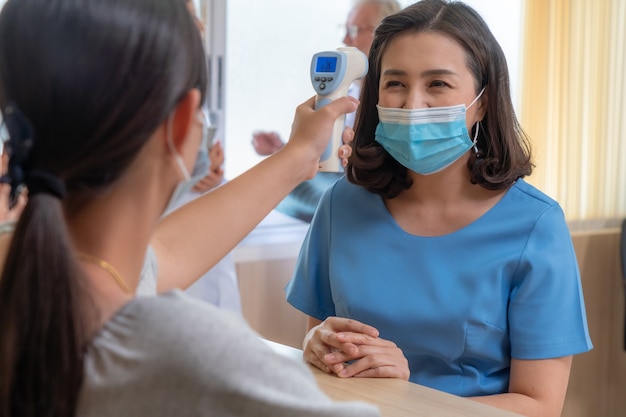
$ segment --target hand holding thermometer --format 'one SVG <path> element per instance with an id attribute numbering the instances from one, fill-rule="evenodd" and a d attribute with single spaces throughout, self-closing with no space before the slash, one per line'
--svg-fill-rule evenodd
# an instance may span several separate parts
<path id="1" fill-rule="evenodd" d="M 368 70 L 367 56 L 355 47 L 342 47 L 334 51 L 327 51 L 316 53 L 312 59 L 310 73 L 313 86 L 317 94 L 315 108 L 316 110 L 337 99 L 347 95 L 350 84 L 366 75 Z M 320 159 L 320 171 L 331 172 L 342 172 L 343 168 L 337 154 L 339 148 L 342 144 L 342 136 L 345 126 L 345 115 L 341 115 L 335 122 L 330 142 Z"/>

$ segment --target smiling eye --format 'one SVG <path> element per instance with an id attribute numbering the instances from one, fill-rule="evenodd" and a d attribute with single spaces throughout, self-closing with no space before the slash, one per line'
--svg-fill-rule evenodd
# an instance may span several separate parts
<path id="1" fill-rule="evenodd" d="M 390 88 L 403 86 L 403 84 L 399 81 L 395 80 L 391 80 L 389 81 L 388 81 L 384 84 L 385 88 Z"/>
<path id="2" fill-rule="evenodd" d="M 432 81 L 430 84 L 431 87 L 446 87 L 449 85 L 445 82 L 440 80 L 434 80 L 436 81 Z"/>

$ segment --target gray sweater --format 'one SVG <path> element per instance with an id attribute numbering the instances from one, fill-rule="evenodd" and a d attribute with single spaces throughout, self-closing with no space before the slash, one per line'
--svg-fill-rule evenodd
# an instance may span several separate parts
<path id="1" fill-rule="evenodd" d="M 128 416 L 168 417 L 173 416 L 271 416 L 275 417 L 344 416 L 380 416 L 375 407 L 357 402 L 335 403 L 319 390 L 311 373 L 304 364 L 277 354 L 237 317 L 203 302 L 190 298 L 178 290 L 159 296 L 137 298 L 125 305 L 97 334 L 88 350 L 85 365 L 85 377 L 76 415 L 81 417 Z"/>

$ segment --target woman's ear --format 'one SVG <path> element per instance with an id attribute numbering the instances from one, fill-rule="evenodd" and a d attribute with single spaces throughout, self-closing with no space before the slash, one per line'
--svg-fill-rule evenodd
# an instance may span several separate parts
<path id="1" fill-rule="evenodd" d="M 197 123 L 198 119 L 197 117 L 200 100 L 200 92 L 196 89 L 192 89 L 187 92 L 174 109 L 172 115 L 166 119 L 163 125 L 166 133 L 165 137 L 167 142 L 168 129 L 171 129 L 172 140 L 172 144 L 178 153 L 183 154 L 182 150 L 190 137 L 189 133 L 194 123 Z M 172 122 L 172 126 L 167 125 Z M 165 146 L 170 146 L 166 142 Z"/>

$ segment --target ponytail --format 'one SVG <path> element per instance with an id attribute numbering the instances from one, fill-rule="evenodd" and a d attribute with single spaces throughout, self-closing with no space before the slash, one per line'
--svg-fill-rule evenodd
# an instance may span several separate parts
<path id="1" fill-rule="evenodd" d="M 0 281 L 0 376 L 0 417 L 73 417 L 83 376 L 84 349 L 87 338 L 84 299 L 81 276 L 73 252 L 64 221 L 61 202 L 58 197 L 43 192 L 30 196 L 15 230 Z"/>

